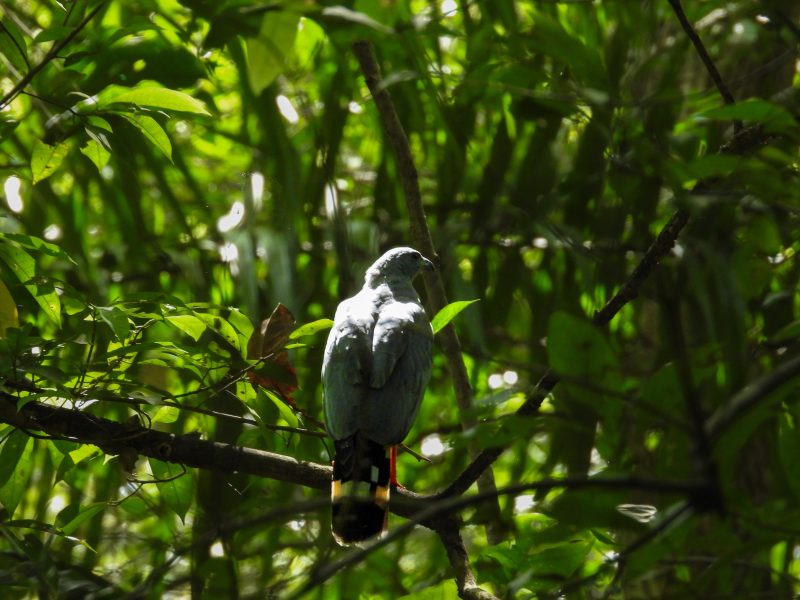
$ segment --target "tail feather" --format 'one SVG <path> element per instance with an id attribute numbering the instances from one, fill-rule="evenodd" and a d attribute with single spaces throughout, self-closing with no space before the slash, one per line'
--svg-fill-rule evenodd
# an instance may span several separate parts
<path id="1" fill-rule="evenodd" d="M 385 531 L 387 524 L 390 489 L 391 462 L 390 449 L 357 434 L 349 438 L 334 441 L 335 453 L 331 491 L 332 509 L 332 530 L 334 537 L 339 544 L 346 545 L 362 542 Z"/>

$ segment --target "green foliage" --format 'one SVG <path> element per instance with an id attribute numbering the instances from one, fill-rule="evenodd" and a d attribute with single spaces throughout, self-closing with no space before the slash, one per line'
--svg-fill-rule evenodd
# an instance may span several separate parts
<path id="1" fill-rule="evenodd" d="M 798 152 L 797 2 L 686 1 L 684 9 L 737 102 L 726 106 L 668 2 L 440 2 L 256 3 L 245 0 L 39 3 L 5 2 L 0 33 L 0 419 L 0 597 L 260 597 L 290 593 L 341 553 L 329 537 L 329 511 L 302 508 L 327 493 L 271 478 L 177 464 L 155 447 L 147 460 L 122 441 L 47 435 L 16 419 L 15 406 L 60 407 L 138 431 L 140 427 L 288 456 L 300 463 L 328 463 L 319 374 L 325 340 L 337 303 L 359 287 L 365 267 L 384 249 L 412 243 L 400 172 L 350 48 L 357 39 L 370 40 L 411 145 L 449 303 L 433 319 L 436 332 L 449 323 L 458 332 L 475 402 L 459 409 L 446 359 L 438 345 L 430 385 L 407 446 L 430 457 L 432 465 L 401 453 L 398 477 L 418 494 L 440 491 L 484 448 L 509 447 L 492 466 L 498 487 L 548 478 L 630 477 L 650 483 L 693 482 L 712 476 L 723 505 L 703 513 L 703 499 L 653 485 L 540 491 L 500 497 L 497 512 L 468 506 L 461 531 L 479 585 L 505 598 L 791 597 L 800 592 L 796 536 L 800 439 L 795 372 L 776 382 L 768 378 L 797 358 L 800 338 L 800 186 Z M 455 598 L 452 567 L 437 535 L 420 526 L 311 591 L 312 598 Z M 676 244 L 606 328 L 591 320 L 632 274 L 662 227 L 678 208 L 690 217 Z M 711 440 L 701 440 L 698 427 L 754 389 L 764 394 Z M 532 418 L 513 415 L 547 368 L 561 379 Z"/>

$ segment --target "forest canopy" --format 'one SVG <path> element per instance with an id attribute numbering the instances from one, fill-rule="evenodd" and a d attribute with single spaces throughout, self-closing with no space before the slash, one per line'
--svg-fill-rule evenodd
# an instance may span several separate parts
<path id="1" fill-rule="evenodd" d="M 651 0 L 362 0 L 335 2 L 19 0 L 0 5 L 0 596 L 11 598 L 594 598 L 787 598 L 800 593 L 800 406 L 800 267 L 795 259 L 800 247 L 800 5 L 794 0 Z M 416 283 L 436 330 L 432 375 L 418 417 L 401 451 L 387 535 L 359 548 L 340 548 L 330 534 L 331 443 L 324 429 L 320 375 L 325 339 L 338 302 L 359 290 L 365 270 L 382 251 L 411 245 L 438 265 Z"/>

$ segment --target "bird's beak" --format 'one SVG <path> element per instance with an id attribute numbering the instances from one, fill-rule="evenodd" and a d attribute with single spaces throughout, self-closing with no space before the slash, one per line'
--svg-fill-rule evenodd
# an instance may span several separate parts
<path id="1" fill-rule="evenodd" d="M 432 262 L 426 258 L 423 257 L 422 261 L 421 269 L 427 271 L 436 271 L 436 268 L 433 262 Z"/>

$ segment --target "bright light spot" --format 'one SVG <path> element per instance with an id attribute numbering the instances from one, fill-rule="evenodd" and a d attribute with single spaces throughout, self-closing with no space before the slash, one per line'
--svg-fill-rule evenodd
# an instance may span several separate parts
<path id="1" fill-rule="evenodd" d="M 784 254 L 779 252 L 779 253 L 774 256 L 768 257 L 767 259 L 769 263 L 774 265 L 777 264 L 781 264 L 785 259 L 786 258 Z"/>
<path id="2" fill-rule="evenodd" d="M 333 219 L 338 209 L 338 193 L 336 187 L 331 184 L 327 184 L 324 189 L 324 202 L 326 213 L 329 219 Z"/>
<path id="3" fill-rule="evenodd" d="M 503 378 L 502 374 L 491 374 L 488 379 L 488 384 L 491 389 L 497 389 L 503 386 Z"/>
<path id="4" fill-rule="evenodd" d="M 209 554 L 211 557 L 218 558 L 225 556 L 225 552 L 224 547 L 221 541 L 217 540 L 209 549 Z"/>
<path id="5" fill-rule="evenodd" d="M 535 503 L 533 495 L 527 494 L 529 495 L 521 495 L 516 497 L 514 501 L 514 510 L 515 514 L 518 514 L 528 512 L 532 509 Z"/>
<path id="6" fill-rule="evenodd" d="M 296 532 L 301 531 L 305 526 L 307 522 L 303 519 L 299 519 L 297 520 L 293 520 L 288 522 L 288 527 L 292 530 Z"/>
<path id="7" fill-rule="evenodd" d="M 741 35 L 744 33 L 745 29 L 744 25 L 740 22 L 734 25 L 733 30 L 734 34 L 737 35 Z"/>
<path id="8" fill-rule="evenodd" d="M 439 456 L 445 452 L 446 447 L 439 436 L 435 434 L 432 434 L 423 439 L 421 446 L 421 451 L 424 456 L 429 457 Z"/>
<path id="9" fill-rule="evenodd" d="M 279 110 L 285 119 L 292 124 L 296 124 L 299 120 L 299 115 L 288 98 L 283 95 L 277 95 L 276 102 Z"/>
<path id="10" fill-rule="evenodd" d="M 353 114 L 360 114 L 364 111 L 362 105 L 354 101 L 350 101 L 348 105 L 349 112 Z"/>
<path id="11" fill-rule="evenodd" d="M 446 52 L 450 50 L 454 42 L 454 38 L 450 36 L 440 36 L 438 39 L 439 45 L 442 50 Z M 444 65 L 441 69 L 444 70 Z"/>
<path id="12" fill-rule="evenodd" d="M 770 22 L 770 18 L 766 15 L 760 14 L 758 15 L 757 15 L 755 19 L 758 23 L 763 24 L 767 24 Z"/>
<path id="13" fill-rule="evenodd" d="M 48 508 L 55 514 L 58 514 L 66 505 L 66 501 L 63 495 L 56 495 L 50 500 Z"/>
<path id="14" fill-rule="evenodd" d="M 201 55 L 201 59 L 206 60 L 210 59 L 212 57 L 212 53 L 210 50 Z"/>
<path id="15" fill-rule="evenodd" d="M 654 519 L 657 513 L 657 508 L 651 505 L 619 504 L 616 508 L 620 513 L 633 519 L 641 523 L 647 523 Z"/>
<path id="16" fill-rule="evenodd" d="M 676 243 L 673 248 L 672 252 L 677 258 L 681 258 L 684 254 L 685 250 L 683 246 L 679 243 Z"/>
<path id="17" fill-rule="evenodd" d="M 219 251 L 220 257 L 222 261 L 228 263 L 236 261 L 238 258 L 238 249 L 236 245 L 231 242 L 227 242 L 219 247 Z"/>
<path id="18" fill-rule="evenodd" d="M 241 223 L 244 217 L 245 209 L 244 204 L 240 201 L 235 201 L 231 207 L 230 211 L 224 216 L 219 218 L 217 222 L 217 227 L 220 232 L 227 232 L 233 229 Z"/>
<path id="19" fill-rule="evenodd" d="M 503 373 L 502 378 L 504 382 L 509 385 L 513 385 L 517 383 L 518 379 L 518 373 L 510 370 Z"/>
<path id="20" fill-rule="evenodd" d="M 533 247 L 540 249 L 547 249 L 549 244 L 547 239 L 543 237 L 537 237 L 532 240 Z"/>
<path id="21" fill-rule="evenodd" d="M 17 177 L 13 175 L 6 179 L 4 186 L 4 191 L 6 198 L 7 205 L 12 212 L 19 213 L 23 210 L 23 202 L 20 194 L 21 180 Z"/>
<path id="22" fill-rule="evenodd" d="M 53 241 L 61 238 L 62 232 L 61 228 L 56 224 L 51 224 L 44 230 L 43 234 L 44 238 L 50 241 Z"/>
<path id="23" fill-rule="evenodd" d="M 259 172 L 253 172 L 250 177 L 251 189 L 254 208 L 260 209 L 262 204 L 264 192 L 265 179 L 263 174 Z"/>
<path id="24" fill-rule="evenodd" d="M 114 172 L 114 171 L 112 167 L 108 165 L 107 165 L 101 170 L 100 174 L 106 181 L 110 181 L 112 178 L 113 180 Z"/>
<path id="25" fill-rule="evenodd" d="M 41 353 L 41 348 L 37 346 L 33 346 L 30 350 L 32 356 L 36 357 L 40 355 Z"/>
<path id="26" fill-rule="evenodd" d="M 176 133 L 180 135 L 186 135 L 189 131 L 189 127 L 186 122 L 182 121 L 177 121 L 175 124 L 175 129 Z"/>
<path id="27" fill-rule="evenodd" d="M 456 0 L 444 0 L 441 4 L 441 11 L 444 17 L 448 17 L 452 16 L 458 12 L 458 6 Z"/>

